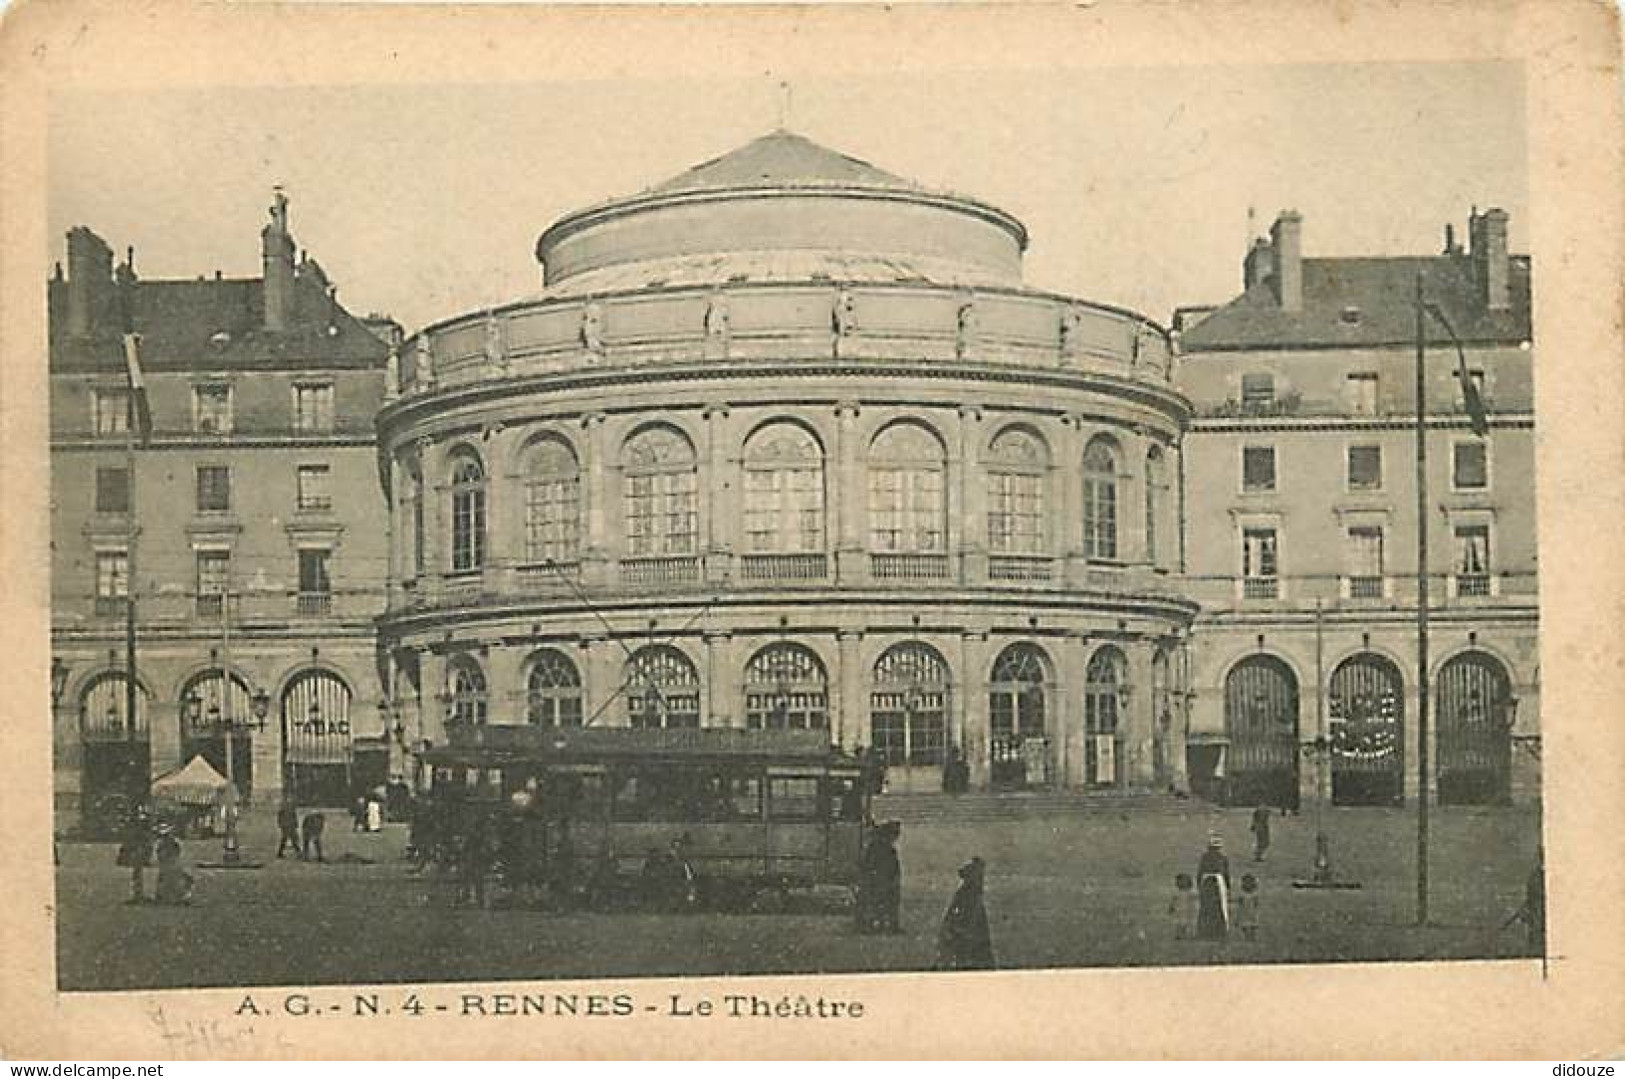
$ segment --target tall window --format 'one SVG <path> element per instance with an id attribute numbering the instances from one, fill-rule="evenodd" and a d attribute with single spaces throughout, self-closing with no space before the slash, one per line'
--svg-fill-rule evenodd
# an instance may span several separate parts
<path id="1" fill-rule="evenodd" d="M 1457 594 L 1464 596 L 1481 596 L 1490 594 L 1491 553 L 1490 542 L 1490 527 L 1486 524 L 1456 526 L 1454 530 L 1455 549 L 1454 558 L 1457 581 Z"/>
<path id="2" fill-rule="evenodd" d="M 301 548 L 298 552 L 299 590 L 302 595 L 318 595 L 325 596 L 331 594 L 331 582 L 329 571 L 331 552 L 324 548 Z"/>
<path id="3" fill-rule="evenodd" d="M 561 440 L 549 437 L 536 442 L 528 452 L 525 495 L 526 501 L 526 559 L 531 562 L 574 563 L 579 557 L 580 514 L 579 468 L 574 452 Z"/>
<path id="4" fill-rule="evenodd" d="M 793 423 L 777 422 L 766 425 L 752 434 L 744 450 L 745 526 L 748 550 L 754 553 L 821 552 L 824 548 L 824 467 L 822 450 L 816 439 L 805 429 Z"/>
<path id="5" fill-rule="evenodd" d="M 803 646 L 780 642 L 763 649 L 753 656 L 746 668 L 746 725 L 752 729 L 826 729 L 828 725 L 827 676 L 823 665 L 815 654 Z"/>
<path id="6" fill-rule="evenodd" d="M 1359 445 L 1347 447 L 1346 472 L 1347 488 L 1351 491 L 1371 491 L 1380 490 L 1382 486 L 1382 454 L 1380 445 Z"/>
<path id="7" fill-rule="evenodd" d="M 197 610 L 200 615 L 217 616 L 223 613 L 230 572 L 230 555 L 228 550 L 209 549 L 196 551 L 196 594 Z"/>
<path id="8" fill-rule="evenodd" d="M 1247 493 L 1273 492 L 1276 488 L 1276 461 L 1274 446 L 1245 446 L 1242 452 L 1242 490 Z"/>
<path id="9" fill-rule="evenodd" d="M 477 661 L 472 656 L 456 656 L 450 663 L 448 677 L 450 698 L 449 721 L 461 724 L 484 725 L 488 718 L 488 695 L 486 679 Z"/>
<path id="10" fill-rule="evenodd" d="M 1384 573 L 1384 536 L 1380 527 L 1362 526 L 1349 528 L 1346 533 L 1349 592 L 1352 598 L 1379 598 L 1383 595 Z"/>
<path id="11" fill-rule="evenodd" d="M 1243 374 L 1241 383 L 1242 403 L 1245 409 L 1264 409 L 1275 402 L 1275 385 L 1273 375 L 1265 372 Z"/>
<path id="12" fill-rule="evenodd" d="M 1126 663 L 1122 653 L 1112 645 L 1099 648 L 1090 659 L 1085 672 L 1085 751 L 1086 781 L 1092 785 L 1107 786 L 1116 784 L 1120 769 L 1118 749 L 1120 700 L 1119 692 L 1124 683 Z"/>
<path id="13" fill-rule="evenodd" d="M 128 596 L 128 556 L 125 550 L 101 550 L 96 552 L 96 590 L 95 597 L 98 613 L 109 614 L 123 611 L 123 600 Z"/>
<path id="14" fill-rule="evenodd" d="M 624 448 L 625 473 L 624 496 L 628 554 L 633 557 L 692 555 L 698 550 L 698 505 L 696 457 L 692 446 L 684 435 L 668 426 L 643 429 L 629 439 Z"/>
<path id="15" fill-rule="evenodd" d="M 1084 512 L 1084 546 L 1086 556 L 1091 559 L 1114 560 L 1118 557 L 1118 456 L 1115 444 L 1106 436 L 1097 436 L 1088 443 L 1083 456 Z"/>
<path id="16" fill-rule="evenodd" d="M 98 435 L 115 435 L 124 434 L 128 429 L 128 395 L 126 390 L 119 388 L 100 388 L 92 390 L 94 432 Z"/>
<path id="17" fill-rule="evenodd" d="M 581 679 L 575 664 L 563 653 L 553 649 L 542 649 L 531 658 L 527 678 L 527 721 L 532 725 L 548 727 L 580 727 L 583 721 L 583 704 Z"/>
<path id="18" fill-rule="evenodd" d="M 947 540 L 945 451 L 935 434 L 917 423 L 893 423 L 874 438 L 870 451 L 869 486 L 869 509 L 871 549 L 876 552 L 929 553 L 946 551 Z"/>
<path id="19" fill-rule="evenodd" d="M 453 572 L 477 571 L 483 565 L 485 538 L 485 477 L 480 461 L 470 453 L 462 452 L 454 456 L 451 474 L 452 523 L 451 568 Z"/>
<path id="20" fill-rule="evenodd" d="M 194 430 L 199 433 L 210 434 L 228 434 L 233 428 L 232 396 L 230 386 L 225 384 L 201 384 L 193 387 L 193 412 Z"/>
<path id="21" fill-rule="evenodd" d="M 414 577 L 421 576 L 425 566 L 426 536 L 425 485 L 421 469 L 421 460 L 413 459 L 407 464 L 411 503 L 411 535 L 412 539 L 411 558 L 412 573 Z"/>
<path id="22" fill-rule="evenodd" d="M 129 471 L 120 466 L 119 468 L 98 468 L 96 472 L 96 484 L 95 505 L 97 513 L 127 513 L 129 509 Z"/>
<path id="23" fill-rule="evenodd" d="M 949 668 L 939 652 L 922 642 L 906 642 L 889 648 L 876 663 L 871 701 L 871 735 L 873 747 L 886 763 L 897 765 L 941 765 L 947 742 L 947 720 L 950 692 Z"/>
<path id="24" fill-rule="evenodd" d="M 331 508 L 330 480 L 330 467 L 324 464 L 300 465 L 297 471 L 297 508 L 306 511 L 323 511 Z"/>
<path id="25" fill-rule="evenodd" d="M 989 446 L 987 472 L 988 494 L 988 525 L 990 550 L 997 554 L 1040 554 L 1046 551 L 1045 527 L 1046 515 L 1045 497 L 1049 463 L 1047 447 L 1035 433 L 1012 427 L 1000 433 Z"/>
<path id="26" fill-rule="evenodd" d="M 1167 491 L 1167 479 L 1165 473 L 1165 459 L 1161 447 L 1153 445 L 1147 451 L 1145 470 L 1144 514 L 1147 558 L 1153 567 L 1160 566 L 1163 560 L 1162 544 L 1163 540 L 1160 518 L 1162 505 Z"/>
<path id="27" fill-rule="evenodd" d="M 1243 531 L 1242 555 L 1243 593 L 1246 598 L 1276 598 L 1278 594 L 1278 581 L 1277 534 L 1274 528 L 1248 528 Z"/>
<path id="28" fill-rule="evenodd" d="M 1047 663 L 1043 652 L 1034 645 L 1019 642 L 1004 649 L 993 665 L 989 687 L 989 758 L 991 783 L 998 787 L 1033 785 L 1049 782 L 1047 747 L 1035 758 L 1035 751 L 1046 737 L 1046 697 Z"/>
<path id="29" fill-rule="evenodd" d="M 229 466 L 197 466 L 196 473 L 196 508 L 198 512 L 228 512 L 231 507 L 231 476 Z"/>
<path id="30" fill-rule="evenodd" d="M 640 649 L 627 660 L 625 678 L 629 725 L 636 728 L 694 728 L 700 726 L 700 681 L 696 668 L 681 651 L 671 645 L 650 645 Z"/>
<path id="31" fill-rule="evenodd" d="M 1452 487 L 1459 491 L 1478 491 L 1487 489 L 1489 485 L 1488 450 L 1487 444 L 1481 440 L 1476 439 L 1454 443 L 1452 447 Z"/>
<path id="32" fill-rule="evenodd" d="M 310 384 L 297 384 L 293 387 L 295 430 L 302 433 L 319 433 L 332 431 L 334 422 L 334 386 L 330 383 L 314 383 Z"/>
<path id="33" fill-rule="evenodd" d="M 1379 380 L 1376 372 L 1355 372 L 1348 375 L 1346 381 L 1346 395 L 1348 407 L 1351 414 L 1359 416 L 1372 416 L 1377 415 Z"/>

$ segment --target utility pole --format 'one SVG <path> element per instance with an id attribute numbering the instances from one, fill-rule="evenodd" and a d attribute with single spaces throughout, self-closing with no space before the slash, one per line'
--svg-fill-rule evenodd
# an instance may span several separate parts
<path id="1" fill-rule="evenodd" d="M 1424 275 L 1418 272 L 1415 287 L 1415 417 L 1417 512 L 1417 558 L 1416 575 L 1417 597 L 1418 710 L 1416 882 L 1417 925 L 1428 923 L 1429 800 L 1430 755 L 1429 750 L 1429 570 L 1428 537 L 1429 532 L 1426 421 L 1425 338 L 1426 316 Z"/>

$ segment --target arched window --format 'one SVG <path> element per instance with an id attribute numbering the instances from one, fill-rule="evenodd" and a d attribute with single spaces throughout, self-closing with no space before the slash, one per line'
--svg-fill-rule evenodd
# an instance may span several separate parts
<path id="1" fill-rule="evenodd" d="M 650 645 L 640 649 L 626 660 L 625 684 L 629 726 L 643 728 L 694 728 L 700 726 L 700 679 L 692 662 L 678 649 L 669 645 Z"/>
<path id="2" fill-rule="evenodd" d="M 1049 748 L 1046 735 L 1048 661 L 1042 650 L 1031 644 L 1019 643 L 1008 646 L 1000 653 L 992 668 L 989 690 L 990 743 L 990 782 L 1002 788 L 1043 785 L 1049 781 Z"/>
<path id="3" fill-rule="evenodd" d="M 1112 645 L 1100 647 L 1089 660 L 1085 674 L 1086 781 L 1091 785 L 1108 786 L 1117 784 L 1121 768 L 1119 719 L 1122 706 L 1120 695 L 1125 686 L 1126 662 L 1122 652 Z"/>
<path id="4" fill-rule="evenodd" d="M 149 737 L 147 711 L 149 702 L 146 690 L 137 683 L 135 722 L 133 733 L 126 722 L 128 704 L 127 695 L 127 679 L 123 671 L 109 671 L 97 676 L 87 684 L 80 697 L 81 736 L 85 742 L 126 741 L 133 735 L 135 739 L 144 741 Z"/>
<path id="5" fill-rule="evenodd" d="M 811 650 L 797 644 L 779 643 L 760 650 L 752 658 L 746 668 L 746 710 L 747 726 L 752 729 L 828 729 L 827 675 L 824 666 Z"/>
<path id="6" fill-rule="evenodd" d="M 580 503 L 578 462 L 570 446 L 560 439 L 549 437 L 538 441 L 530 447 L 526 457 L 526 559 L 533 563 L 575 563 L 579 557 Z"/>
<path id="7" fill-rule="evenodd" d="M 951 688 L 949 669 L 941 654 L 925 643 L 912 641 L 893 646 L 880 657 L 874 669 L 874 685 L 871 700 L 871 741 L 874 749 L 888 765 L 940 766 L 944 759 L 947 740 L 947 720 Z"/>
<path id="8" fill-rule="evenodd" d="M 762 427 L 749 438 L 744 450 L 745 526 L 748 550 L 753 553 L 817 553 L 824 549 L 824 466 L 822 448 L 809 431 L 790 422 L 775 422 Z"/>
<path id="9" fill-rule="evenodd" d="M 653 557 L 695 554 L 698 548 L 698 511 L 696 457 L 689 440 L 675 429 L 663 426 L 646 428 L 633 435 L 624 447 L 624 500 L 627 548 L 630 557 Z"/>
<path id="10" fill-rule="evenodd" d="M 527 677 L 527 720 L 532 725 L 548 727 L 580 727 L 583 721 L 583 708 L 581 678 L 575 664 L 563 653 L 554 649 L 543 649 L 531 656 Z"/>
<path id="11" fill-rule="evenodd" d="M 453 457 L 451 472 L 452 525 L 451 568 L 453 572 L 473 571 L 482 568 L 485 548 L 486 506 L 485 473 L 479 460 L 471 452 L 461 451 Z"/>
<path id="12" fill-rule="evenodd" d="M 1084 544 L 1086 556 L 1091 559 L 1114 560 L 1118 557 L 1117 505 L 1118 501 L 1118 456 L 1115 444 L 1106 436 L 1096 436 L 1087 445 L 1083 459 L 1084 509 Z"/>
<path id="13" fill-rule="evenodd" d="M 1022 428 L 1008 428 L 990 442 L 987 469 L 989 547 L 994 554 L 1039 554 L 1045 551 L 1046 494 L 1049 461 L 1047 447 L 1035 433 Z"/>
<path id="14" fill-rule="evenodd" d="M 485 676 L 477 660 L 470 656 L 462 655 L 452 659 L 448 666 L 448 679 L 450 698 L 448 721 L 457 724 L 484 725 L 488 718 L 488 691 Z"/>
<path id="15" fill-rule="evenodd" d="M 945 450 L 936 435 L 917 423 L 893 423 L 874 438 L 870 451 L 869 484 L 869 509 L 871 548 L 875 552 L 934 553 L 946 551 L 947 538 Z"/>
<path id="16" fill-rule="evenodd" d="M 411 504 L 412 568 L 414 578 L 422 575 L 426 565 L 425 520 L 425 488 L 420 459 L 412 458 L 408 464 Z"/>
<path id="17" fill-rule="evenodd" d="M 1165 494 L 1164 457 L 1162 449 L 1154 444 L 1148 449 L 1145 464 L 1144 505 L 1146 549 L 1146 557 L 1153 567 L 1162 566 L 1162 554 L 1160 547 L 1163 541 L 1159 518 L 1161 513 L 1160 506 Z"/>

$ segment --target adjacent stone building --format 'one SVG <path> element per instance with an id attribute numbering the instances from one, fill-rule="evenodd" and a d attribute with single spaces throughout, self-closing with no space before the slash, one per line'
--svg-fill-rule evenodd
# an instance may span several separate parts
<path id="1" fill-rule="evenodd" d="M 382 399 L 388 346 L 345 310 L 316 260 L 297 257 L 280 193 L 262 235 L 264 275 L 255 279 L 141 280 L 130 252 L 116 271 L 109 245 L 85 227 L 67 235 L 68 267 L 49 283 L 49 343 L 52 575 L 56 771 L 59 808 L 89 813 L 199 754 L 258 799 L 291 784 L 305 801 L 342 802 L 354 781 L 384 782 L 389 765 L 375 657 L 375 617 L 381 612 L 388 544 L 379 496 L 373 418 Z M 150 444 L 136 445 L 126 422 L 125 316 L 139 344 L 154 429 Z M 133 576 L 138 618 L 138 705 L 132 723 L 126 714 L 125 605 Z"/>
<path id="2" fill-rule="evenodd" d="M 1472 215 L 1465 251 L 1447 228 L 1443 253 L 1429 257 L 1304 258 L 1299 214 L 1284 212 L 1244 257 L 1242 293 L 1223 307 L 1182 309 L 1174 320 L 1183 355 L 1181 386 L 1195 410 L 1186 439 L 1188 592 L 1203 607 L 1194 634 L 1191 780 L 1198 790 L 1237 802 L 1297 800 L 1318 791 L 1340 804 L 1395 804 L 1415 794 L 1418 773 L 1415 399 L 1416 281 L 1443 318 L 1426 319 L 1431 637 L 1432 754 L 1436 793 L 1442 801 L 1478 803 L 1531 798 L 1538 789 L 1539 725 L 1530 261 L 1508 253 L 1506 213 L 1493 209 Z M 1462 346 L 1465 366 L 1488 407 L 1489 432 L 1481 438 L 1471 429 L 1459 378 L 1456 347 L 1446 323 Z"/>

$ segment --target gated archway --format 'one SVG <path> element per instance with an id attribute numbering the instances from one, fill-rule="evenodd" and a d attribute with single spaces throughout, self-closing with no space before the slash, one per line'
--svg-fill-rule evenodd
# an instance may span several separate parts
<path id="1" fill-rule="evenodd" d="M 1404 687 L 1402 674 L 1393 662 L 1373 652 L 1363 652 L 1346 659 L 1333 673 L 1330 685 L 1329 708 L 1332 796 L 1335 805 L 1395 805 L 1403 803 L 1404 751 Z"/>
<path id="2" fill-rule="evenodd" d="M 1510 800 L 1511 729 L 1514 716 L 1510 677 L 1501 661 L 1484 651 L 1472 651 L 1457 655 L 1444 664 L 1437 677 L 1437 789 L 1441 804 L 1503 804 Z"/>
<path id="3" fill-rule="evenodd" d="M 138 684 L 134 724 L 127 723 L 127 680 L 124 672 L 114 670 L 95 676 L 85 687 L 80 696 L 81 780 L 81 806 L 87 822 L 100 829 L 119 826 L 124 809 L 145 792 L 151 769 L 150 736 L 148 722 L 149 699 L 146 690 Z"/>
<path id="4" fill-rule="evenodd" d="M 247 683 L 234 673 L 228 677 L 216 667 L 198 675 L 186 684 L 180 695 L 183 759 L 187 761 L 199 754 L 221 775 L 231 780 L 246 800 L 251 795 L 253 779 L 252 725 L 257 725 L 259 719 L 254 714 L 251 694 Z"/>
<path id="5" fill-rule="evenodd" d="M 1004 649 L 993 664 L 989 689 L 990 742 L 989 747 L 989 779 L 992 786 L 1003 789 L 1013 789 L 1048 786 L 1052 778 L 1051 743 L 1047 735 L 1048 685 L 1048 660 L 1041 649 L 1032 644 L 1018 643 Z"/>
<path id="6" fill-rule="evenodd" d="M 285 795 L 301 805 L 348 807 L 353 797 L 353 731 L 350 714 L 351 694 L 347 685 L 331 672 L 315 669 L 297 675 L 287 686 L 281 699 L 282 767 Z"/>
<path id="7" fill-rule="evenodd" d="M 1225 725 L 1229 743 L 1226 762 L 1227 800 L 1232 804 L 1295 807 L 1298 801 L 1299 765 L 1300 694 L 1296 676 L 1284 661 L 1271 655 L 1254 655 L 1241 660 L 1231 669 L 1225 680 Z"/>

